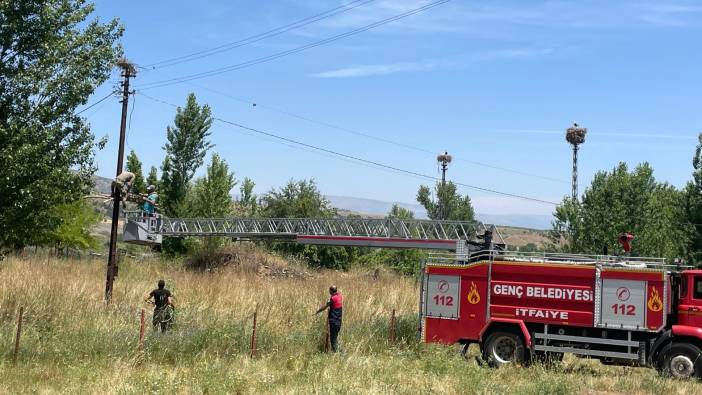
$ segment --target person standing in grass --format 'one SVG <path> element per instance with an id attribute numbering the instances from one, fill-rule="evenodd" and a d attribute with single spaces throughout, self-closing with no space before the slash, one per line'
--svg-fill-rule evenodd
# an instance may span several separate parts
<path id="1" fill-rule="evenodd" d="M 342 321 L 342 295 L 333 284 L 329 289 L 330 299 L 318 309 L 315 315 L 318 314 L 326 309 L 329 309 L 328 316 L 329 333 L 332 352 L 338 352 L 338 335 L 341 329 Z"/>
<path id="2" fill-rule="evenodd" d="M 172 294 L 169 290 L 165 288 L 165 281 L 161 279 L 158 282 L 158 288 L 151 291 L 145 301 L 155 305 L 152 323 L 155 330 L 161 330 L 162 332 L 166 332 L 170 324 L 173 315 L 172 306 Z"/>

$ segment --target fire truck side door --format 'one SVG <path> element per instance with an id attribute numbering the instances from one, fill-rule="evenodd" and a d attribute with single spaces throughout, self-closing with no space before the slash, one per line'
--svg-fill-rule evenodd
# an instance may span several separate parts
<path id="1" fill-rule="evenodd" d="M 698 274 L 694 275 L 689 273 L 683 276 L 683 283 L 680 288 L 680 302 L 678 308 L 679 318 L 678 320 L 680 325 L 687 325 L 702 328 L 702 275 Z"/>

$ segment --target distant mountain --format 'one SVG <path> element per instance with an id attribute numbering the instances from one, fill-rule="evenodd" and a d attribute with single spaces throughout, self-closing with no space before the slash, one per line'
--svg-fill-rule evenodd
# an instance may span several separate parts
<path id="1" fill-rule="evenodd" d="M 391 209 L 394 204 L 414 212 L 415 218 L 422 219 L 427 219 L 426 211 L 421 205 L 398 202 L 390 202 L 364 198 L 359 198 L 346 196 L 326 195 L 326 197 L 334 207 L 364 215 L 375 216 L 386 215 Z M 535 229 L 550 229 L 552 217 L 548 215 L 516 214 L 492 214 L 476 213 L 477 219 L 483 222 L 497 225 Z"/>

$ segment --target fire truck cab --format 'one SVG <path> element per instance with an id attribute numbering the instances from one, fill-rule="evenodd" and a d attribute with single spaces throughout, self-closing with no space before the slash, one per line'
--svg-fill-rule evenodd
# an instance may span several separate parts
<path id="1" fill-rule="evenodd" d="M 678 287 L 677 324 L 680 325 L 698 328 L 702 328 L 702 270 L 686 270 L 681 273 L 679 286 Z"/>
<path id="2" fill-rule="evenodd" d="M 567 353 L 600 360 L 604 363 L 649 366 L 676 377 L 702 377 L 702 270 L 687 270 L 679 265 L 667 265 L 663 259 L 565 254 L 523 253 L 498 250 L 473 251 L 457 248 L 457 254 L 431 255 L 424 264 L 420 295 L 421 335 L 424 341 L 448 344 L 479 344 L 483 359 L 493 366 L 534 361 L 558 361 Z"/>

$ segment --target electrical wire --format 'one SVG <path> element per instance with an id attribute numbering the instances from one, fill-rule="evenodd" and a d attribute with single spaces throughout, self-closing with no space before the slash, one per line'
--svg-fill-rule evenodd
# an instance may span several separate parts
<path id="1" fill-rule="evenodd" d="M 133 149 L 129 143 L 129 139 L 131 128 L 131 126 L 132 116 L 135 108 L 136 94 L 132 94 L 132 107 L 129 113 L 127 128 L 126 137 L 126 145 L 131 149 Z"/>
<path id="2" fill-rule="evenodd" d="M 270 111 L 315 124 L 347 133 L 364 137 L 381 142 L 411 150 L 428 154 L 433 156 L 437 153 L 428 149 L 376 136 L 366 133 L 303 116 L 263 104 L 239 98 L 224 92 L 213 89 L 191 82 L 188 84 L 220 95 L 236 101 L 263 108 Z M 508 168 L 477 161 L 470 160 L 458 157 L 454 160 L 474 165 L 520 175 L 532 177 L 554 182 L 569 184 L 569 181 Z"/>
<path id="3" fill-rule="evenodd" d="M 392 22 L 414 15 L 446 3 L 452 0 L 439 0 L 411 10 L 370 24 L 359 28 L 318 41 L 288 50 L 236 64 L 193 74 L 149 83 L 136 87 L 141 90 L 153 89 L 209 77 L 249 67 L 274 60 L 333 42 L 350 36 L 355 35 Z"/>
<path id="4" fill-rule="evenodd" d="M 115 93 L 111 92 L 96 102 L 92 104 L 87 107 L 82 109 L 79 111 L 75 113 L 75 115 L 79 115 L 88 110 L 99 104 L 114 94 Z"/>
<path id="5" fill-rule="evenodd" d="M 236 41 L 223 44 L 209 49 L 203 50 L 180 56 L 167 59 L 144 66 L 144 70 L 155 70 L 211 56 L 237 48 L 264 40 L 265 39 L 280 35 L 291 30 L 297 29 L 311 24 L 352 10 L 376 0 L 355 0 L 346 4 L 339 6 L 318 14 L 302 19 L 268 31 L 247 37 Z"/>
<path id="6" fill-rule="evenodd" d="M 269 132 L 247 126 L 217 117 L 213 117 L 213 120 L 245 130 L 281 141 L 339 157 L 351 160 L 356 162 L 363 163 L 390 170 L 400 173 L 425 179 L 438 180 L 436 177 L 405 169 L 379 162 L 343 153 L 322 147 L 306 143 Z M 553 202 L 542 199 L 486 188 L 460 182 L 452 181 L 457 185 L 472 189 L 508 197 L 557 206 L 558 203 Z M 178 108 L 178 106 L 160 99 L 155 98 L 139 91 L 136 92 L 154 101 Z"/>

